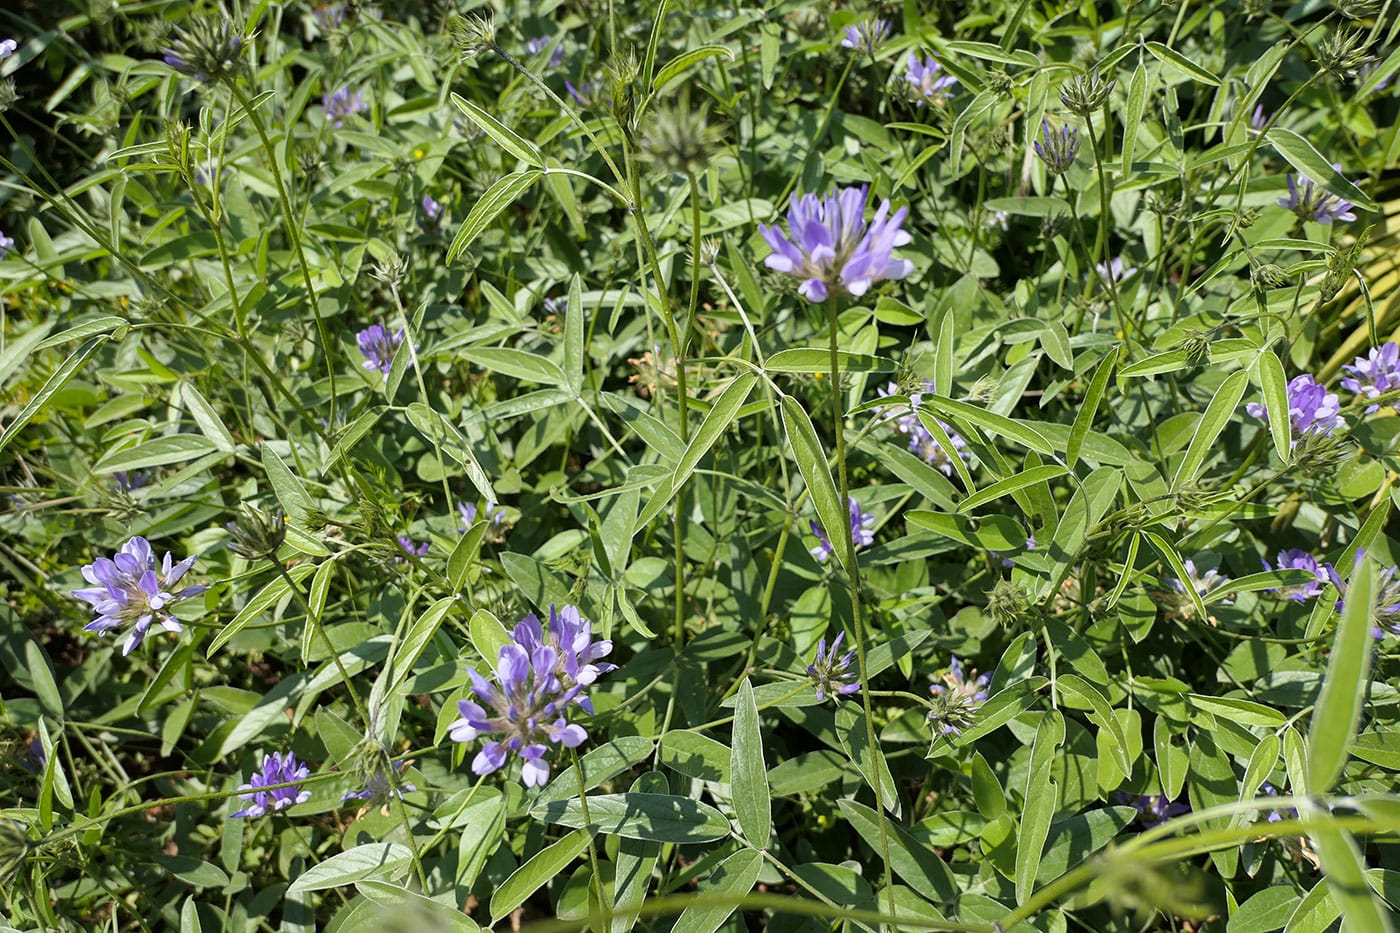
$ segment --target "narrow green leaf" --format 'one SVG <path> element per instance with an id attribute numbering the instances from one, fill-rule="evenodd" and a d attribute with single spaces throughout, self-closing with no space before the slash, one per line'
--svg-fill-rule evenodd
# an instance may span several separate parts
<path id="1" fill-rule="evenodd" d="M 1174 66 L 1201 83 L 1216 87 L 1220 86 L 1220 79 L 1207 70 L 1180 53 L 1159 42 L 1150 41 L 1145 44 L 1146 50 L 1160 61 Z"/>
<path id="2" fill-rule="evenodd" d="M 26 639 L 24 647 L 26 664 L 32 687 L 40 702 L 40 706 L 46 714 L 59 721 L 64 719 L 64 706 L 47 656 L 37 643 Z"/>
<path id="3" fill-rule="evenodd" d="M 1178 581 L 1187 581 L 1189 576 L 1182 559 L 1171 545 L 1157 533 L 1144 531 L 1143 536 L 1164 559 L 1172 569 L 1173 574 Z M 1208 618 L 1209 614 L 1201 597 L 1194 587 L 1184 583 L 1183 588 L 1186 594 L 1193 602 L 1197 618 L 1202 619 Z"/>
<path id="4" fill-rule="evenodd" d="M 744 837 L 758 849 L 767 848 L 772 829 L 771 798 L 768 782 L 760 721 L 752 685 L 747 677 L 740 686 L 735 709 L 730 766 L 733 801 L 738 822 Z"/>
<path id="5" fill-rule="evenodd" d="M 581 392 L 584 379 L 585 353 L 585 326 L 580 277 L 576 272 L 570 279 L 564 329 L 564 371 L 566 384 L 570 391 L 576 395 Z"/>
<path id="6" fill-rule="evenodd" d="M 458 428 L 444 416 L 422 401 L 415 401 L 407 406 L 405 413 L 410 423 L 432 444 L 461 465 L 467 477 L 482 497 L 491 502 L 498 501 L 487 474 L 477 459 L 472 446 Z"/>
<path id="7" fill-rule="evenodd" d="M 1094 375 L 1076 414 L 1069 436 L 1066 453 L 1066 462 L 1069 468 L 1073 469 L 1077 463 L 1086 435 L 1090 430 L 1118 357 L 1117 352 L 1110 352 L 1100 364 Z"/>
<path id="8" fill-rule="evenodd" d="M 1051 822 L 1058 804 L 1058 787 L 1051 776 L 1056 750 L 1065 741 L 1065 722 L 1058 711 L 1053 710 L 1044 714 L 1038 727 L 1032 746 L 1023 797 L 1023 807 L 1017 839 L 1015 867 L 1016 902 L 1024 904 L 1033 889 Z"/>
<path id="9" fill-rule="evenodd" d="M 1144 377 L 1169 372 L 1179 371 L 1195 365 L 1193 357 L 1186 350 L 1174 349 L 1153 355 L 1123 368 L 1119 375 L 1124 378 Z"/>
<path id="10" fill-rule="evenodd" d="M 846 549 L 841 543 L 849 522 L 848 503 L 841 502 L 824 453 L 814 428 L 806 412 L 796 400 L 788 395 L 781 398 L 781 415 L 786 435 L 808 489 L 819 520 L 833 544 L 837 558 L 844 566 L 848 562 Z"/>
<path id="11" fill-rule="evenodd" d="M 759 877 L 763 864 L 762 854 L 752 849 L 742 849 L 725 858 L 699 888 L 701 898 L 683 911 L 671 928 L 671 933 L 715 933 L 738 908 L 740 900 L 752 890 Z"/>
<path id="12" fill-rule="evenodd" d="M 396 643 L 392 657 L 392 666 L 394 671 L 393 684 L 402 683 L 411 673 L 414 666 L 448 615 L 457 603 L 457 596 L 448 596 L 438 600 L 417 618 L 400 641 Z"/>
<path id="13" fill-rule="evenodd" d="M 568 381 L 563 370 L 551 360 L 535 354 L 511 348 L 483 348 L 472 348 L 468 358 L 470 362 L 496 372 L 522 380 L 554 386 L 563 386 Z"/>
<path id="14" fill-rule="evenodd" d="M 1264 400 L 1265 407 L 1268 414 L 1268 424 L 1275 449 L 1280 459 L 1286 462 L 1291 459 L 1291 425 L 1286 386 L 1287 380 L 1281 361 L 1272 351 L 1265 351 L 1258 360 L 1256 375 Z"/>
<path id="15" fill-rule="evenodd" d="M 191 382 L 181 382 L 177 394 L 205 437 L 212 441 L 217 449 L 226 453 L 233 453 L 236 448 L 236 442 L 215 409 Z"/>
<path id="16" fill-rule="evenodd" d="M 1109 739 L 1108 748 L 1113 757 L 1113 762 L 1123 775 L 1130 775 L 1132 771 L 1126 736 L 1120 722 L 1106 699 L 1099 690 L 1087 681 L 1073 673 L 1062 673 L 1055 683 L 1060 690 L 1077 698 L 1092 708 L 1089 717 L 1102 733 L 1106 733 Z"/>
<path id="17" fill-rule="evenodd" d="M 571 863 L 587 849 L 592 834 L 587 828 L 578 828 L 562 837 L 530 858 L 497 887 L 490 900 L 491 922 L 489 926 L 494 927 L 530 897 L 537 890 L 555 879 Z"/>
<path id="18" fill-rule="evenodd" d="M 990 766 L 980 752 L 974 752 L 971 767 L 971 778 L 974 797 L 978 811 L 989 820 L 995 820 L 1007 812 L 1006 797 L 1000 782 Z"/>
<path id="19" fill-rule="evenodd" d="M 744 372 L 734 378 L 715 400 L 700 427 L 692 437 L 673 474 L 671 488 L 680 489 L 702 459 L 734 421 L 758 378 L 754 372 Z"/>
<path id="20" fill-rule="evenodd" d="M 836 803 L 848 823 L 873 850 L 882 852 L 884 840 L 888 840 L 891 871 L 926 896 L 931 895 L 942 901 L 950 901 L 957 897 L 959 888 L 950 869 L 932 850 L 909 834 L 904 828 L 877 811 L 853 800 L 842 798 Z"/>
<path id="21" fill-rule="evenodd" d="M 958 512 L 972 511 L 980 506 L 1030 486 L 1063 476 L 1069 471 L 1063 466 L 1052 464 L 1032 468 L 982 488 L 959 503 L 957 507 Z"/>
<path id="22" fill-rule="evenodd" d="M 269 482 L 280 505 L 285 514 L 300 521 L 314 504 L 312 498 L 300 480 L 280 457 L 276 453 L 269 444 L 263 443 L 260 449 L 260 459 Z"/>
<path id="23" fill-rule="evenodd" d="M 611 933 L 629 933 L 635 926 L 639 910 L 651 885 L 653 872 L 661 850 L 660 843 L 623 838 L 619 840 L 614 885 L 614 899 L 615 911 L 612 917 Z M 670 788 L 666 775 L 658 771 L 649 771 L 640 775 L 629 789 L 637 793 L 666 794 Z"/>
<path id="24" fill-rule="evenodd" d="M 1355 737 L 1367 686 L 1373 648 L 1371 630 L 1373 624 L 1375 573 L 1371 560 L 1363 560 L 1354 570 L 1348 582 L 1347 593 L 1317 704 L 1313 714 L 1308 737 L 1308 794 L 1324 794 L 1331 791 L 1346 761 L 1349 747 Z"/>
<path id="25" fill-rule="evenodd" d="M 954 354 L 956 342 L 956 316 L 951 304 L 942 311 L 933 332 L 935 339 L 934 378 L 936 391 L 947 393 L 952 391 L 954 363 Z"/>
<path id="26" fill-rule="evenodd" d="M 1175 492 L 1195 481 L 1221 433 L 1236 411 L 1248 382 L 1248 373 L 1242 370 L 1231 373 L 1220 385 L 1200 420 L 1186 452 L 1172 481 L 1170 488 Z"/>
<path id="27" fill-rule="evenodd" d="M 1053 445 L 1034 428 L 1024 423 L 970 404 L 937 395 L 922 395 L 922 407 L 927 407 L 946 417 L 958 417 L 987 430 L 994 436 L 1014 442 L 1047 456 L 1055 453 Z"/>
<path id="28" fill-rule="evenodd" d="M 1394 915 L 1384 907 L 1366 882 L 1366 865 L 1355 839 L 1349 834 L 1330 826 L 1322 826 L 1309 833 L 1333 898 L 1341 909 L 1343 933 L 1391 933 L 1394 929 L 1391 919 Z M 1314 813 L 1312 817 L 1330 822 L 1333 818 L 1330 813 Z"/>
<path id="29" fill-rule="evenodd" d="M 763 367 L 767 372 L 796 373 L 830 373 L 830 349 L 815 347 L 795 347 L 776 352 L 764 362 Z M 896 361 L 868 354 L 838 351 L 839 365 L 842 372 L 894 372 L 897 368 Z"/>
<path id="30" fill-rule="evenodd" d="M 294 896 L 302 892 L 328 889 L 370 878 L 393 878 L 405 876 L 413 859 L 413 853 L 407 846 L 393 842 L 364 844 L 341 852 L 309 868 L 294 880 L 287 890 L 287 895 Z"/>
<path id="31" fill-rule="evenodd" d="M 590 797 L 587 805 L 592 825 L 605 834 L 666 843 L 699 843 L 716 841 L 729 835 L 729 822 L 718 810 L 706 804 L 673 795 L 626 793 Z M 530 812 L 533 818 L 570 827 L 582 827 L 584 823 L 581 805 L 576 798 L 564 801 L 552 801 L 533 807 Z"/>
<path id="32" fill-rule="evenodd" d="M 1122 147 L 1121 170 L 1124 178 L 1130 177 L 1138 130 L 1142 123 L 1146 105 L 1147 91 L 1147 72 L 1144 64 L 1140 61 L 1129 80 L 1126 110 L 1123 119 L 1124 130 Z"/>
<path id="33" fill-rule="evenodd" d="M 669 61 L 657 71 L 656 76 L 652 84 L 652 94 L 659 94 L 672 83 L 677 80 L 689 69 L 705 59 L 723 56 L 732 62 L 734 55 L 730 49 L 721 45 L 703 45 L 682 53 Z"/>
<path id="34" fill-rule="evenodd" d="M 109 339 L 106 335 L 100 335 L 90 339 L 70 355 L 46 381 L 42 388 L 29 401 L 14 419 L 7 424 L 0 435 L 0 452 L 10 443 L 60 389 L 64 387 L 73 376 L 102 345 Z"/>
<path id="35" fill-rule="evenodd" d="M 536 168 L 543 167 L 543 160 L 539 149 L 473 102 L 463 98 L 460 94 L 453 92 L 451 98 L 455 106 L 470 120 L 487 135 L 510 154 Z"/>
<path id="36" fill-rule="evenodd" d="M 447 261 L 449 265 L 463 254 L 467 249 L 496 218 L 513 203 L 542 176 L 536 169 L 505 175 L 492 185 L 472 207 L 448 250 Z"/>
<path id="37" fill-rule="evenodd" d="M 36 352 L 50 347 L 100 334 L 109 334 L 119 328 L 129 326 L 129 322 L 123 318 L 108 315 L 84 322 L 45 339 L 32 348 Z M 36 328 L 34 333 L 39 336 L 43 335 L 44 329 Z"/>
<path id="38" fill-rule="evenodd" d="M 270 580 L 212 640 L 206 652 L 206 657 L 212 658 L 218 651 L 246 625 L 280 600 L 289 596 L 287 580 L 279 576 Z M 299 583 L 317 569 L 315 564 L 305 563 L 289 568 L 288 573 L 293 580 Z"/>
<path id="39" fill-rule="evenodd" d="M 187 434 L 179 434 L 163 437 L 158 437 L 132 447 L 121 449 L 101 458 L 92 468 L 98 473 L 109 473 L 164 465 L 191 460 L 217 450 L 215 444 L 203 435 Z"/>
<path id="40" fill-rule="evenodd" d="M 1295 132 L 1276 124 L 1268 130 L 1266 138 L 1286 161 L 1305 176 L 1331 193 L 1367 211 L 1378 211 L 1378 206 L 1370 197 L 1344 176 L 1306 139 Z"/>

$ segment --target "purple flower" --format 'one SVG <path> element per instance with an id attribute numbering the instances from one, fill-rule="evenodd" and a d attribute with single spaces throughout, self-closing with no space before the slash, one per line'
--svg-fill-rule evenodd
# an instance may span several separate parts
<path id="1" fill-rule="evenodd" d="M 240 65 L 239 58 L 244 40 L 228 19 L 206 19 L 195 19 L 179 32 L 172 47 L 164 52 L 163 60 L 170 68 L 199 82 L 208 82 L 235 75 Z"/>
<path id="2" fill-rule="evenodd" d="M 427 541 L 420 545 L 416 544 L 408 535 L 398 535 L 397 541 L 401 549 L 409 556 L 424 557 L 429 551 L 430 545 Z"/>
<path id="3" fill-rule="evenodd" d="M 333 128 L 338 129 L 342 127 L 346 118 L 353 115 L 365 112 L 369 107 L 364 100 L 362 92 L 357 91 L 352 95 L 348 87 L 341 87 L 333 92 L 323 95 L 322 100 L 327 123 Z"/>
<path id="4" fill-rule="evenodd" d="M 149 484 L 153 476 L 152 470 L 137 470 L 129 473 L 125 471 L 116 471 L 113 475 L 113 481 L 116 488 L 124 492 L 128 492 L 144 487 Z"/>
<path id="5" fill-rule="evenodd" d="M 342 802 L 353 800 L 370 800 L 386 802 L 392 797 L 402 798 L 403 794 L 416 792 L 417 788 L 411 783 L 400 780 L 409 763 L 406 759 L 394 765 L 379 759 L 363 776 L 364 786 L 362 790 L 348 792 L 342 795 Z"/>
<path id="6" fill-rule="evenodd" d="M 1080 142 L 1078 129 L 1064 123 L 1056 130 L 1047 118 L 1043 118 L 1041 128 L 1041 138 L 1033 142 L 1033 150 L 1052 173 L 1061 175 L 1066 173 L 1073 164 L 1080 149 Z"/>
<path id="7" fill-rule="evenodd" d="M 576 86 L 570 81 L 566 79 L 564 83 L 566 90 L 580 107 L 584 109 L 589 109 L 594 105 L 595 99 L 599 91 L 599 85 L 593 81 L 585 81 Z"/>
<path id="8" fill-rule="evenodd" d="M 1124 261 L 1121 256 L 1112 258 L 1109 262 L 1101 262 L 1095 265 L 1095 270 L 1101 282 L 1106 286 L 1111 282 L 1115 285 L 1123 281 L 1137 271 L 1135 267 L 1125 267 Z"/>
<path id="9" fill-rule="evenodd" d="M 1295 447 L 1299 438 L 1307 434 L 1329 435 L 1338 428 L 1345 426 L 1345 420 L 1339 415 L 1340 407 L 1337 396 L 1330 393 L 1309 374 L 1301 374 L 1288 383 L 1287 392 L 1290 418 Z M 1251 416 L 1268 421 L 1267 409 L 1261 403 L 1248 403 L 1245 411 Z"/>
<path id="10" fill-rule="evenodd" d="M 96 587 L 73 590 L 72 595 L 89 603 L 99 615 L 84 628 L 101 634 L 130 623 L 132 629 L 123 646 L 123 657 L 141 644 L 151 624 L 156 621 L 167 631 L 178 634 L 183 628 L 170 612 L 171 607 L 186 599 L 206 592 L 207 586 L 197 585 L 173 591 L 174 584 L 192 567 L 196 557 L 191 556 L 176 564 L 168 551 L 158 570 L 153 551 L 145 538 L 138 536 L 130 539 L 111 559 L 101 558 L 81 568 L 82 576 Z"/>
<path id="11" fill-rule="evenodd" d="M 405 333 L 403 328 L 396 332 L 391 332 L 381 324 L 375 324 L 357 333 L 358 348 L 366 358 L 363 365 L 366 370 L 378 370 L 386 374 L 390 371 L 395 352 L 404 340 Z"/>
<path id="12" fill-rule="evenodd" d="M 0 231 L 0 260 L 3 260 L 14 247 L 16 242 L 12 238 L 8 236 L 2 231 Z"/>
<path id="13" fill-rule="evenodd" d="M 566 720 L 570 705 L 577 705 L 586 712 L 592 712 L 591 702 L 581 695 L 582 689 L 615 667 L 597 660 L 611 652 L 611 641 L 592 642 L 590 626 L 571 605 L 558 612 L 551 606 L 549 632 L 545 632 L 538 618 L 532 614 L 521 620 L 512 632 L 513 641 L 500 649 L 493 681 L 469 669 L 476 701 L 458 700 L 460 718 L 451 725 L 450 736 L 456 742 L 469 742 L 481 735 L 499 734 L 503 737 L 486 743 L 473 761 L 472 772 L 482 776 L 500 769 L 512 752 L 523 761 L 522 778 L 527 787 L 544 786 L 551 770 L 545 757 L 552 742 L 573 749 L 588 739 L 585 729 Z"/>
<path id="14" fill-rule="evenodd" d="M 852 535 L 857 548 L 870 545 L 874 539 L 874 516 L 863 512 L 853 497 L 847 497 Z M 810 549 L 810 553 L 820 562 L 825 563 L 836 551 L 828 536 L 818 521 L 812 519 L 809 524 L 812 531 L 818 539 L 818 543 Z"/>
<path id="15" fill-rule="evenodd" d="M 914 410 L 921 404 L 921 394 L 936 394 L 936 389 L 932 380 L 924 380 L 922 391 L 910 392 L 908 405 L 892 402 L 882 420 L 890 420 L 898 432 L 908 437 L 908 449 L 951 478 L 954 471 L 952 459 L 924 425 Z M 939 419 L 935 419 L 943 429 L 952 445 L 954 454 L 965 462 L 970 462 L 971 456 L 966 449 L 966 441 L 946 423 Z M 892 382 L 878 394 L 882 396 L 898 395 L 901 389 Z"/>
<path id="16" fill-rule="evenodd" d="M 18 44 L 16 40 L 12 38 L 7 38 L 0 41 L 0 63 L 11 57 L 15 54 L 18 48 Z"/>
<path id="17" fill-rule="evenodd" d="M 1174 802 L 1161 795 L 1134 795 L 1124 792 L 1117 792 L 1117 798 L 1120 803 L 1135 808 L 1137 812 L 1136 819 L 1143 828 L 1150 828 L 1177 816 L 1190 812 L 1190 805 Z"/>
<path id="18" fill-rule="evenodd" d="M 483 510 L 479 510 L 475 503 L 459 503 L 459 512 L 463 521 L 463 526 L 458 533 L 465 533 L 477 521 L 478 515 L 484 514 L 487 522 L 494 526 L 502 525 L 506 518 L 506 513 L 504 508 L 488 500 Z"/>
<path id="19" fill-rule="evenodd" d="M 1258 104 L 1250 117 L 1249 124 L 1252 129 L 1256 131 L 1262 131 L 1267 124 L 1270 116 L 1266 113 L 1262 104 Z"/>
<path id="20" fill-rule="evenodd" d="M 1316 578 L 1303 584 L 1295 584 L 1290 586 L 1271 588 L 1265 591 L 1278 594 L 1287 599 L 1302 603 L 1319 595 L 1323 586 L 1331 580 L 1333 569 L 1329 563 L 1319 563 L 1315 557 L 1306 551 L 1294 548 L 1279 552 L 1277 556 L 1277 568 L 1270 565 L 1268 561 L 1260 559 L 1266 571 L 1290 569 L 1307 570 Z"/>
<path id="21" fill-rule="evenodd" d="M 942 67 L 932 55 L 922 61 L 911 51 L 907 59 L 908 66 L 905 76 L 918 105 L 922 106 L 927 101 L 939 106 L 947 100 L 949 89 L 958 83 L 956 77 L 942 74 Z"/>
<path id="22" fill-rule="evenodd" d="M 844 638 L 844 631 L 835 637 L 828 651 L 825 637 L 820 638 L 814 662 L 806 668 L 807 673 L 815 680 L 815 687 L 818 700 L 824 700 L 829 696 L 837 697 L 857 692 L 860 688 L 859 683 L 846 681 L 848 669 L 857 655 L 855 650 L 850 650 L 843 656 L 837 656 Z"/>
<path id="23" fill-rule="evenodd" d="M 1221 574 L 1215 567 L 1202 573 L 1198 570 L 1192 559 L 1185 559 L 1183 564 L 1187 572 L 1187 582 L 1174 578 L 1168 578 L 1166 582 L 1176 593 L 1184 595 L 1188 592 L 1186 583 L 1189 583 L 1192 589 L 1203 599 L 1215 591 L 1223 587 L 1228 583 L 1230 578 Z"/>
<path id="24" fill-rule="evenodd" d="M 974 669 L 970 678 L 966 676 L 958 659 L 953 656 L 948 671 L 942 675 L 942 683 L 931 684 L 930 691 L 935 698 L 926 719 L 937 732 L 945 736 L 957 736 L 974 723 L 974 714 L 988 698 L 986 688 L 990 680 L 990 674 L 978 675 Z"/>
<path id="25" fill-rule="evenodd" d="M 1375 600 L 1375 610 L 1372 634 L 1377 640 L 1383 637 L 1387 628 L 1393 634 L 1400 635 L 1400 579 L 1396 579 L 1400 568 L 1392 566 L 1379 570 L 1376 576 L 1374 586 Z M 1330 581 L 1340 594 L 1334 608 L 1339 612 L 1344 608 L 1349 581 L 1343 581 L 1335 568 L 1330 563 L 1325 566 Z M 1364 548 L 1356 551 L 1354 566 L 1359 565 L 1364 556 Z"/>
<path id="26" fill-rule="evenodd" d="M 532 56 L 551 48 L 551 39 L 545 35 L 528 39 L 526 43 L 526 53 Z M 556 68 L 563 62 L 564 54 L 562 43 L 555 43 L 552 48 L 545 66 L 550 69 Z"/>
<path id="27" fill-rule="evenodd" d="M 320 3 L 313 10 L 313 18 L 320 32 L 328 32 L 343 24 L 346 14 L 346 7 L 344 3 Z"/>
<path id="28" fill-rule="evenodd" d="M 312 792 L 301 789 L 295 782 L 303 781 L 309 777 L 309 770 L 306 764 L 298 762 L 294 753 L 289 751 L 284 756 L 274 753 L 265 757 L 260 773 L 254 773 L 250 782 L 242 785 L 239 789 L 253 792 L 239 795 L 245 800 L 253 801 L 250 805 L 239 811 L 230 814 L 230 818 L 257 817 L 303 803 L 310 799 Z M 265 789 L 280 784 L 291 784 L 292 786 Z"/>
<path id="29" fill-rule="evenodd" d="M 1356 219 L 1353 209 L 1353 204 L 1327 192 L 1306 176 L 1290 172 L 1287 176 L 1289 196 L 1278 200 L 1278 205 L 1292 211 L 1303 221 L 1311 220 L 1319 224 L 1328 225 L 1335 221 L 1351 221 Z M 1341 165 L 1333 162 L 1333 167 L 1340 172 Z"/>
<path id="30" fill-rule="evenodd" d="M 902 207 L 890 214 L 890 202 L 884 199 L 869 226 L 864 221 L 868 186 L 844 188 L 822 200 L 814 195 L 792 196 L 787 221 L 790 241 L 777 226 L 759 225 L 759 230 L 773 252 L 764 259 L 768 268 L 803 279 L 798 292 L 813 303 L 823 301 L 831 294 L 864 295 L 874 283 L 884 279 L 903 279 L 914 269 L 910 262 L 892 258 L 892 249 L 909 243 L 912 237 L 900 228 L 908 209 Z"/>
<path id="31" fill-rule="evenodd" d="M 840 45 L 848 50 L 863 51 L 871 56 L 890 34 L 891 28 L 890 23 L 881 18 L 868 18 L 845 27 Z"/>
<path id="32" fill-rule="evenodd" d="M 45 755 L 41 739 L 36 736 L 27 743 L 28 753 L 21 762 L 21 766 L 27 771 L 37 775 L 42 773 L 47 765 L 47 756 Z"/>
<path id="33" fill-rule="evenodd" d="M 426 223 L 435 226 L 442 213 L 442 205 L 429 195 L 424 194 L 420 203 L 421 210 Z"/>
<path id="34" fill-rule="evenodd" d="M 1263 812 L 1267 821 L 1272 823 L 1281 822 L 1287 819 L 1294 819 L 1298 818 L 1298 812 L 1294 807 L 1269 809 Z M 1270 798 L 1276 798 L 1280 796 L 1278 789 L 1268 782 L 1264 782 L 1260 788 L 1264 796 Z"/>
<path id="35" fill-rule="evenodd" d="M 1400 345 L 1389 341 L 1379 347 L 1371 349 L 1367 357 L 1356 357 L 1352 364 L 1343 367 L 1351 376 L 1341 381 L 1342 388 L 1372 400 L 1385 393 L 1400 390 Z M 1379 409 L 1379 404 L 1371 404 L 1364 411 L 1368 414 Z"/>

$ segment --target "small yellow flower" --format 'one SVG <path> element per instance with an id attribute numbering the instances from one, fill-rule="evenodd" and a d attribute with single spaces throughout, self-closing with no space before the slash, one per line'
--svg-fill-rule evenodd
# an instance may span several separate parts
<path id="1" fill-rule="evenodd" d="M 427 151 L 425 147 L 420 145 L 416 147 L 412 150 L 412 156 L 415 161 L 420 160 L 426 157 Z"/>

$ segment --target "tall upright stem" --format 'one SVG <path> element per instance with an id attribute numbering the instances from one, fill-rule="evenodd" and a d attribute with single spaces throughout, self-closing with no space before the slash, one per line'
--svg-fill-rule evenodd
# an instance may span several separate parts
<path id="1" fill-rule="evenodd" d="M 882 773 L 876 762 L 877 738 L 874 727 L 866 661 L 866 637 L 860 578 L 853 529 L 850 520 L 842 520 L 839 534 L 843 543 L 854 619 L 854 640 L 856 649 L 868 760 L 864 764 L 868 769 L 877 811 L 883 814 L 885 806 L 882 785 Z M 839 333 L 839 300 L 834 289 L 827 302 L 831 385 L 833 403 L 838 489 L 844 518 L 850 500 L 844 429 L 844 398 L 840 380 Z M 884 819 L 880 823 L 881 854 L 889 893 L 889 912 L 892 918 L 896 915 L 888 833 Z M 834 529 L 827 529 L 829 539 Z"/>

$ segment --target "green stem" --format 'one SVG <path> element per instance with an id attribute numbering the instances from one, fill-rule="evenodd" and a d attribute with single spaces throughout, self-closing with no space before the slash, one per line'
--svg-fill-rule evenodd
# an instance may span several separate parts
<path id="1" fill-rule="evenodd" d="M 319 636 L 326 651 L 335 665 L 357 711 L 365 725 L 367 737 L 373 730 L 373 725 L 368 712 L 336 650 L 312 609 L 306 596 L 278 558 L 273 554 L 268 557 L 306 614 L 306 624 L 313 627 L 313 634 Z"/>

